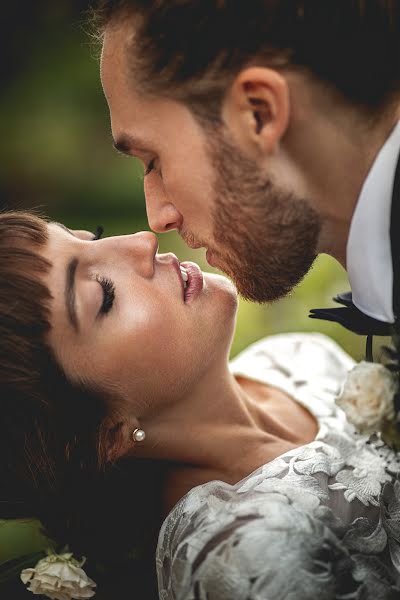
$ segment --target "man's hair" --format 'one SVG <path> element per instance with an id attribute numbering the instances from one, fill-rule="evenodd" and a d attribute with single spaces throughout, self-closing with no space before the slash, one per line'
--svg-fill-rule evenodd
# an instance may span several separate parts
<path id="1" fill-rule="evenodd" d="M 300 70 L 315 77 L 350 103 L 373 115 L 400 92 L 400 3 L 396 0 L 250 0 L 157 0 L 150 2 L 143 0 L 100 0 L 94 13 L 97 30 L 101 35 L 108 24 L 119 19 L 131 19 L 134 33 L 134 46 L 127 49 L 136 82 L 144 92 L 165 95 L 184 102 L 196 112 L 209 119 L 219 118 L 221 104 L 228 85 L 246 64 L 257 64 L 279 69 L 287 67 Z"/>

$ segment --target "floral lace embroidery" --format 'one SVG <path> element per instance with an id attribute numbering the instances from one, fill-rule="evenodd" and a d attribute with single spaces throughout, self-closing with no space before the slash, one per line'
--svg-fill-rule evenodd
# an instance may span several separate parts
<path id="1" fill-rule="evenodd" d="M 157 560 L 160 596 L 162 600 L 276 600 L 394 600 L 400 597 L 400 508 L 399 457 L 379 440 L 356 435 L 333 402 L 334 393 L 349 362 L 333 344 L 318 336 L 297 336 L 291 335 L 256 347 L 252 354 L 272 365 L 291 381 L 287 388 L 293 389 L 293 378 L 306 380 L 301 389 L 305 403 L 319 416 L 320 431 L 316 441 L 293 450 L 264 465 L 234 486 L 215 481 L 195 488 L 181 500 L 166 520 L 160 533 Z M 306 367 L 317 364 L 313 357 L 317 352 L 319 371 L 311 383 Z M 289 367 L 286 356 L 294 363 L 299 353 L 302 359 Z M 328 380 L 323 374 L 324 361 L 329 372 Z M 273 353 L 275 364 L 269 359 Z"/>

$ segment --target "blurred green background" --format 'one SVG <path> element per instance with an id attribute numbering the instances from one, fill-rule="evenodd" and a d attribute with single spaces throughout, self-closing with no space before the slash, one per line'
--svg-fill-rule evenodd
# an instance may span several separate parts
<path id="1" fill-rule="evenodd" d="M 132 159 L 123 158 L 112 149 L 108 110 L 100 86 L 98 57 L 88 38 L 84 12 L 88 7 L 87 1 L 55 0 L 28 0 L 24 2 L 6 3 L 0 46 L 2 58 L 1 72 L 2 82 L 0 105 L 1 114 L 0 189 L 2 207 L 41 207 L 54 219 L 74 228 L 94 230 L 98 224 L 104 225 L 106 234 L 121 234 L 147 228 L 142 183 L 142 168 Z M 332 305 L 331 296 L 348 289 L 347 277 L 342 268 L 329 257 L 322 256 L 317 261 L 311 272 L 290 297 L 269 306 L 260 306 L 241 301 L 232 356 L 252 342 L 266 335 L 290 331 L 320 331 L 332 337 L 358 360 L 363 356 L 364 341 L 333 324 L 310 320 L 307 315 L 310 308 Z M 172 250 L 181 259 L 196 260 L 205 270 L 211 270 L 206 263 L 203 251 L 189 251 L 174 232 L 160 236 L 160 251 Z M 0 563 L 7 556 L 19 554 L 26 541 L 21 528 L 19 536 L 8 535 L 7 549 L 0 539 Z M 29 533 L 33 550 L 40 544 L 36 536 Z"/>
<path id="2" fill-rule="evenodd" d="M 84 13 L 88 6 L 88 1 L 55 0 L 46 2 L 35 0 L 22 18 L 21 13 L 15 15 L 12 56 L 16 64 L 2 88 L 1 101 L 1 170 L 3 206 L 42 206 L 51 217 L 72 227 L 93 229 L 101 222 L 109 236 L 147 228 L 142 183 L 142 167 L 134 161 L 116 154 L 112 147 L 108 110 L 103 96 L 99 78 L 98 53 L 89 40 Z M 358 359 L 362 355 L 363 341 L 334 325 L 308 319 L 308 308 L 330 305 L 333 294 L 348 289 L 346 274 L 330 257 L 322 256 L 304 281 L 290 297 L 267 307 L 241 302 L 232 354 L 236 353 L 253 341 L 265 335 L 288 331 L 321 331 L 331 336 Z M 203 251 L 192 251 L 186 248 L 175 232 L 160 236 L 160 251 L 171 250 L 180 258 L 198 261 L 206 270 L 211 270 L 205 261 Z"/>

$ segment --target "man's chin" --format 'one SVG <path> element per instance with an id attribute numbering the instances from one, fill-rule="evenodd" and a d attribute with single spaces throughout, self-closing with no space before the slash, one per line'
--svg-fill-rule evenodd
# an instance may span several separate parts
<path id="1" fill-rule="evenodd" d="M 307 271 L 294 269 L 290 274 L 286 272 L 286 277 L 278 274 L 265 272 L 265 269 L 260 264 L 258 270 L 256 265 L 250 266 L 232 257 L 232 255 L 225 257 L 213 250 L 208 249 L 206 255 L 207 262 L 211 267 L 219 270 L 231 279 L 235 287 L 238 294 L 245 300 L 262 304 L 267 303 L 271 303 L 286 297 L 300 282 Z M 255 276 L 257 272 L 264 272 L 262 277 Z"/>
<path id="2" fill-rule="evenodd" d="M 266 272 L 261 276 L 257 276 L 257 267 L 246 269 L 243 265 L 232 272 L 227 272 L 228 276 L 232 279 L 240 296 L 245 300 L 262 304 L 275 302 L 288 296 L 301 282 L 311 266 L 312 262 L 308 268 L 298 269 L 293 269 L 290 273 L 286 272 L 278 273 L 270 272 Z"/>
<path id="3" fill-rule="evenodd" d="M 218 260 L 214 255 L 214 260 L 212 266 L 226 275 L 233 283 L 239 296 L 244 300 L 262 304 L 275 302 L 289 295 L 292 290 L 299 284 L 304 275 L 286 279 L 278 277 L 274 274 L 266 274 L 261 278 L 257 278 L 253 273 L 258 269 L 244 266 L 243 264 L 230 265 L 229 261 Z"/>

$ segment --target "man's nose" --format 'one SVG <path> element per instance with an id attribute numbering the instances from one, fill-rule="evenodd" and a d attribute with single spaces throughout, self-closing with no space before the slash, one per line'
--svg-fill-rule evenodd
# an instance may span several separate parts
<path id="1" fill-rule="evenodd" d="M 157 233 L 163 233 L 171 230 L 180 229 L 182 225 L 183 220 L 182 216 L 173 203 L 157 197 L 157 194 L 152 193 L 145 190 L 147 216 L 150 228 Z"/>

